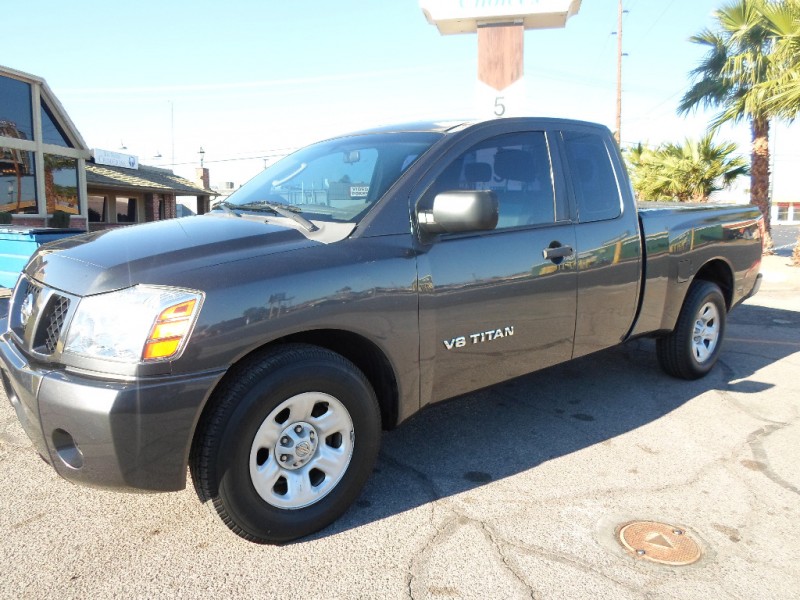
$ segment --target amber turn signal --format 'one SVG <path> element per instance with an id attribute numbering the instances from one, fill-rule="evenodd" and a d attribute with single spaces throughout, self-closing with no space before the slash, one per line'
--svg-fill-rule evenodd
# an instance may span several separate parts
<path id="1" fill-rule="evenodd" d="M 166 359 L 175 355 L 180 347 L 182 342 L 191 329 L 192 321 L 196 300 L 192 299 L 164 309 L 154 323 L 144 348 L 143 360 Z"/>

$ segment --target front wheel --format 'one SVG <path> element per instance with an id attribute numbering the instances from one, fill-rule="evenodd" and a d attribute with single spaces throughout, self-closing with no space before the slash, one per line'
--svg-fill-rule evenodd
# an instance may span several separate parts
<path id="1" fill-rule="evenodd" d="M 713 367 L 718 358 L 725 332 L 726 318 L 726 304 L 720 288 L 716 284 L 706 281 L 698 280 L 692 284 L 685 299 L 674 329 L 671 333 L 658 339 L 656 345 L 657 355 L 660 365 L 665 372 L 675 377 L 692 380 L 705 376 Z"/>
<path id="2" fill-rule="evenodd" d="M 211 501 L 216 511 L 228 527 L 243 538 L 260 543 L 280 543 L 308 535 L 328 525 L 341 515 L 357 497 L 371 472 L 379 449 L 380 433 L 380 415 L 374 392 L 364 375 L 351 363 L 338 354 L 314 346 L 292 345 L 272 350 L 252 358 L 236 368 L 215 394 L 212 405 L 201 423 L 192 449 L 191 468 L 196 490 L 203 501 Z"/>

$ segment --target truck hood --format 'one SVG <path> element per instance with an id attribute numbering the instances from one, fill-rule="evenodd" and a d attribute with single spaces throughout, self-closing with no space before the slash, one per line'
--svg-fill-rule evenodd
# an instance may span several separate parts
<path id="1" fill-rule="evenodd" d="M 67 238 L 42 246 L 26 267 L 26 274 L 52 287 L 80 296 L 111 291 L 140 283 L 170 285 L 178 273 L 260 256 L 273 255 L 341 239 L 352 233 L 353 226 L 342 227 L 335 224 L 322 224 L 320 231 L 311 233 L 281 224 L 266 223 L 264 218 L 241 218 L 215 214 L 198 217 L 189 217 L 102 231 Z"/>

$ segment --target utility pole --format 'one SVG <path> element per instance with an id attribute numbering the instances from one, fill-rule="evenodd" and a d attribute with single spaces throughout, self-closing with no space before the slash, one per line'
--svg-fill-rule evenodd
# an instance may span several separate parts
<path id="1" fill-rule="evenodd" d="M 623 53 L 622 49 L 623 5 L 622 0 L 618 0 L 617 42 L 617 86 L 616 109 L 616 130 L 614 134 L 618 144 L 621 143 L 621 123 L 622 101 L 622 61 Z"/>

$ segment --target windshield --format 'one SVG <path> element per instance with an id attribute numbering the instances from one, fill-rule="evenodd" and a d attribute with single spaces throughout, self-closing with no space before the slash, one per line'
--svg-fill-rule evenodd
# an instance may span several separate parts
<path id="1" fill-rule="evenodd" d="M 220 209 L 251 210 L 268 204 L 284 206 L 308 220 L 332 222 L 358 222 L 411 164 L 435 142 L 441 138 L 439 133 L 415 133 L 371 134 L 340 138 L 308 146 L 274 164 L 232 194 Z"/>

